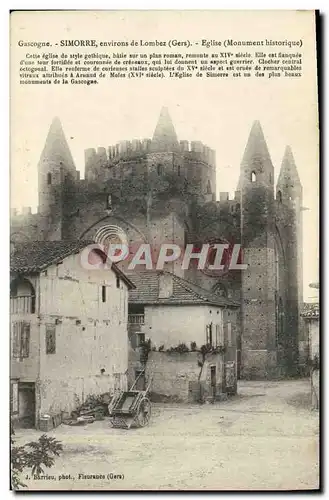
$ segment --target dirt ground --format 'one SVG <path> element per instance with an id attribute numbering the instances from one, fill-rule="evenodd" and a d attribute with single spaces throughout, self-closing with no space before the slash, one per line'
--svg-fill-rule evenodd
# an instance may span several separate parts
<path id="1" fill-rule="evenodd" d="M 80 427 L 60 426 L 48 434 L 62 442 L 64 451 L 53 467 L 44 471 L 55 479 L 24 480 L 30 490 L 133 490 L 187 490 L 191 489 L 214 490 L 289 490 L 318 488 L 319 465 L 318 461 L 319 427 L 319 413 L 310 409 L 310 385 L 308 379 L 276 382 L 239 382 L 239 395 L 228 401 L 200 406 L 185 405 L 153 404 L 151 421 L 148 427 L 127 430 L 113 429 L 108 419 Z M 16 433 L 16 444 L 23 444 L 40 436 L 40 431 L 23 430 Z M 80 475 L 99 475 L 99 478 L 90 479 Z M 60 479 L 63 474 L 71 478 Z"/>

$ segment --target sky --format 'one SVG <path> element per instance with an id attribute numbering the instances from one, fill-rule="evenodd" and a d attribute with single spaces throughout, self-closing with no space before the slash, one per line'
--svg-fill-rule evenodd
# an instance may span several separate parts
<path id="1" fill-rule="evenodd" d="M 31 206 L 35 212 L 37 205 L 37 164 L 53 116 L 59 116 L 76 165 L 83 175 L 84 167 L 84 149 L 102 146 L 107 147 L 121 140 L 151 138 L 162 106 L 168 107 L 179 140 L 200 140 L 216 151 L 217 171 L 217 191 L 229 191 L 233 197 L 237 184 L 241 160 L 253 121 L 260 120 L 277 178 L 286 144 L 291 146 L 303 188 L 303 206 L 307 208 L 303 213 L 304 300 L 315 294 L 308 284 L 318 280 L 318 237 L 319 173 L 317 90 L 314 39 L 314 26 L 309 12 L 215 12 L 154 12 L 148 13 L 121 14 L 117 13 L 65 13 L 40 13 L 36 16 L 18 13 L 12 24 L 12 42 L 13 51 L 11 73 L 11 207 Z M 192 79 L 107 80 L 96 86 L 18 85 L 17 73 L 20 60 L 27 50 L 17 48 L 17 39 L 57 41 L 64 38 L 90 38 L 119 40 L 143 37 L 147 40 L 191 37 L 195 38 L 222 39 L 226 37 L 243 39 L 265 38 L 280 39 L 303 39 L 302 51 L 304 67 L 303 77 L 296 79 L 244 80 Z"/>

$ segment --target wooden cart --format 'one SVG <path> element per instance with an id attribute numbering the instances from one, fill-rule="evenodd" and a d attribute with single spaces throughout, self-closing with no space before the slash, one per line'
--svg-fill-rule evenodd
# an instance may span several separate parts
<path id="1" fill-rule="evenodd" d="M 137 427 L 143 427 L 149 424 L 151 414 L 151 404 L 148 396 L 148 392 L 152 381 L 150 380 L 147 387 L 144 391 L 139 391 L 133 390 L 139 377 L 137 377 L 133 385 L 129 391 L 125 392 L 123 391 L 114 396 L 109 406 L 110 421 L 113 427 L 119 428 L 128 429 L 133 425 Z"/>

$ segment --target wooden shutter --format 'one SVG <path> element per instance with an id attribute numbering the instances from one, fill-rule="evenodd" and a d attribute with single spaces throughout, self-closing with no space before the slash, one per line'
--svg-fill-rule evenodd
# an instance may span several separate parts
<path id="1" fill-rule="evenodd" d="M 12 323 L 12 354 L 14 358 L 19 358 L 20 356 L 20 324 L 19 322 L 16 322 Z"/>
<path id="2" fill-rule="evenodd" d="M 227 339 L 228 347 L 232 347 L 232 327 L 231 322 L 228 322 L 227 325 Z"/>
<path id="3" fill-rule="evenodd" d="M 54 354 L 56 351 L 56 329 L 55 325 L 46 325 L 46 354 Z"/>
<path id="4" fill-rule="evenodd" d="M 21 357 L 29 357 L 30 337 L 30 323 L 24 322 L 22 322 L 21 327 Z"/>

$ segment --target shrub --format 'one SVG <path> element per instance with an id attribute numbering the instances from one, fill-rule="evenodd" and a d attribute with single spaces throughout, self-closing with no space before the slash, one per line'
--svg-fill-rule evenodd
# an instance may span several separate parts
<path id="1" fill-rule="evenodd" d="M 14 491 L 27 486 L 21 481 L 20 477 L 25 468 L 31 468 L 32 475 L 40 475 L 44 473 L 43 466 L 50 468 L 54 465 L 56 455 L 59 456 L 63 448 L 61 443 L 54 438 L 43 435 L 36 441 L 30 442 L 23 446 L 15 446 L 13 436 L 15 432 L 11 423 L 11 483 Z"/>
<path id="2" fill-rule="evenodd" d="M 197 346 L 196 341 L 195 343 L 194 341 L 190 343 L 190 349 L 193 353 L 194 352 L 197 350 Z"/>

